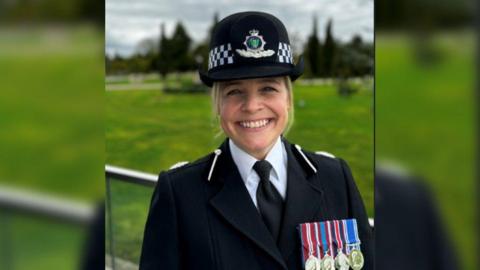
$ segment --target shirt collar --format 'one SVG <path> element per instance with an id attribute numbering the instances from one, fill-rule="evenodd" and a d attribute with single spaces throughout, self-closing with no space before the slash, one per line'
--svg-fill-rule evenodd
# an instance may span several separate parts
<path id="1" fill-rule="evenodd" d="M 249 175 L 253 170 L 253 166 L 258 160 L 241 149 L 229 138 L 229 144 L 232 157 L 235 163 L 244 182 L 247 181 Z M 275 173 L 277 179 L 281 177 L 286 170 L 286 166 L 287 160 L 285 155 L 285 151 L 280 137 L 279 137 L 272 148 L 267 155 L 265 159 L 272 165 L 273 169 L 273 173 Z"/>

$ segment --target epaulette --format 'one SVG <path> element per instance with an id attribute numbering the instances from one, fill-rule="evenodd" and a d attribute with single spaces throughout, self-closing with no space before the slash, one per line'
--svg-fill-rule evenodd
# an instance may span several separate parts
<path id="1" fill-rule="evenodd" d="M 316 151 L 315 154 L 325 156 L 331 158 L 336 158 L 334 155 L 328 152 L 324 151 Z"/>
<path id="2" fill-rule="evenodd" d="M 188 164 L 190 162 L 186 161 L 182 161 L 178 162 L 171 166 L 169 169 L 170 170 L 174 169 L 179 168 Z"/>

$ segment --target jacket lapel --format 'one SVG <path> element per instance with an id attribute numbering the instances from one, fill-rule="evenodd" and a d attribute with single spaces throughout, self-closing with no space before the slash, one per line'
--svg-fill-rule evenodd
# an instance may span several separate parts
<path id="1" fill-rule="evenodd" d="M 285 207 L 279 241 L 279 248 L 285 260 L 289 258 L 294 249 L 298 247 L 298 235 L 297 226 L 301 223 L 317 221 L 323 213 L 322 209 L 323 199 L 323 192 L 320 186 L 316 186 L 312 180 L 317 177 L 320 172 L 314 174 L 310 168 L 302 167 L 297 158 L 304 163 L 301 156 L 296 156 L 292 151 L 293 146 L 284 139 L 286 151 L 288 156 L 287 175 L 287 194 Z"/>
<path id="2" fill-rule="evenodd" d="M 252 241 L 267 253 L 281 265 L 285 269 L 287 269 L 285 262 L 270 233 L 261 218 L 261 217 L 251 199 L 231 156 L 228 144 L 228 139 L 221 146 L 222 153 L 214 170 L 217 170 L 216 176 L 210 180 L 217 182 L 216 185 L 222 185 L 217 193 L 211 198 L 210 203 L 222 217 L 236 229 Z"/>

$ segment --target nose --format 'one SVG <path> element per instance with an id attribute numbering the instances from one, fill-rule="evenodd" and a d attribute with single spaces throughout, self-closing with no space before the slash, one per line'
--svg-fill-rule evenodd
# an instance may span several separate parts
<path id="1" fill-rule="evenodd" d="M 255 112 L 262 109 L 263 107 L 263 103 L 262 98 L 257 95 L 253 94 L 249 94 L 251 95 L 246 95 L 245 98 L 243 106 L 243 110 L 247 112 Z"/>

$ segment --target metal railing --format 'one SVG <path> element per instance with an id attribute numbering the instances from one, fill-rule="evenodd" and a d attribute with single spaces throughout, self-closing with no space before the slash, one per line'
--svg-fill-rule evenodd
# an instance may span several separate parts
<path id="1" fill-rule="evenodd" d="M 152 187 L 156 184 L 158 176 L 153 174 L 143 172 L 124 168 L 109 165 L 105 165 L 105 171 L 107 180 L 110 179 L 115 179 L 120 180 L 131 183 L 143 185 Z"/>
<path id="2" fill-rule="evenodd" d="M 88 225 L 92 219 L 94 214 L 94 208 L 89 204 L 79 202 L 69 199 L 65 199 L 44 194 L 20 189 L 10 187 L 0 186 L 0 208 L 7 210 L 12 210 L 18 213 L 22 213 L 78 225 Z"/>
<path id="3" fill-rule="evenodd" d="M 111 207 L 111 181 L 112 179 L 126 182 L 150 187 L 154 187 L 157 181 L 157 175 L 129 169 L 119 167 L 110 165 L 105 165 L 106 187 L 106 210 L 108 214 L 108 218 L 107 222 L 109 230 L 108 241 L 109 241 L 110 251 L 111 265 L 113 270 L 116 270 L 115 247 L 114 249 L 115 241 L 113 235 L 113 215 Z"/>
<path id="4" fill-rule="evenodd" d="M 19 214 L 33 216 L 51 221 L 65 223 L 82 227 L 86 227 L 92 222 L 95 213 L 92 205 L 82 202 L 78 202 L 73 200 L 21 189 L 4 186 L 0 186 L 0 222 L 2 226 L 0 226 L 0 254 L 2 265 L 0 265 L 0 269 L 13 269 L 14 261 L 11 252 L 13 244 L 11 220 L 12 214 L 18 215 Z"/>

